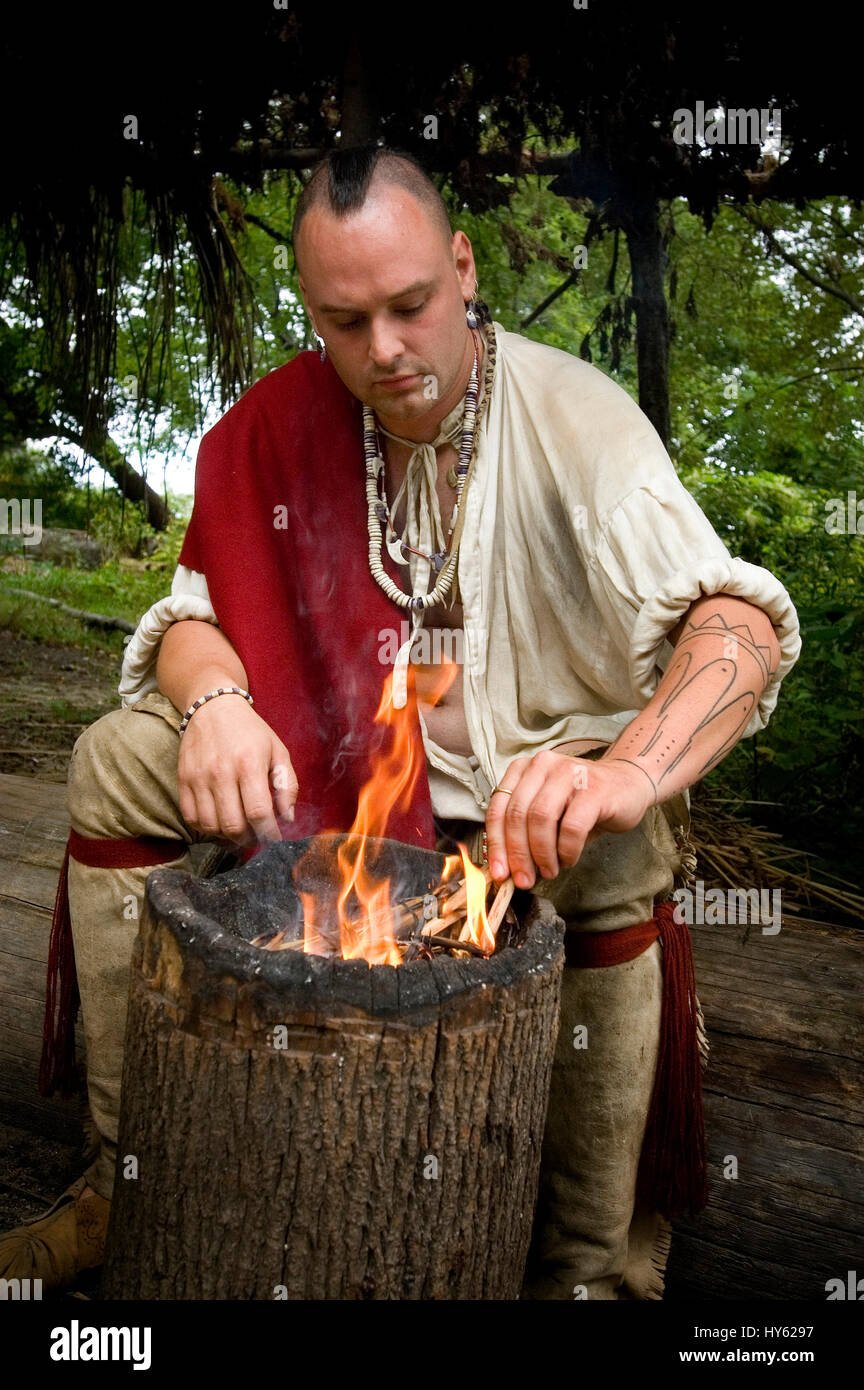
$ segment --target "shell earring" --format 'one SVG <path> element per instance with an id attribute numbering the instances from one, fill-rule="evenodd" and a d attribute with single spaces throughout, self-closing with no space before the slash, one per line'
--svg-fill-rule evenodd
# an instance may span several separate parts
<path id="1" fill-rule="evenodd" d="M 327 356 L 325 343 L 323 339 L 320 335 L 315 324 L 310 319 L 313 333 L 316 339 L 318 345 L 319 357 L 322 363 L 326 361 Z"/>
<path id="2" fill-rule="evenodd" d="M 471 299 L 466 304 L 466 319 L 469 329 L 473 330 L 478 327 L 478 316 L 476 311 L 475 302 L 478 288 L 476 279 Z"/>

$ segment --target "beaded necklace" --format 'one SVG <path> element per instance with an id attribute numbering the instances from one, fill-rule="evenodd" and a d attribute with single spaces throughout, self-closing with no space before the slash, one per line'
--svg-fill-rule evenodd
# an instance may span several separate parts
<path id="1" fill-rule="evenodd" d="M 428 555 L 421 553 L 438 577 L 434 587 L 424 594 L 404 592 L 387 574 L 382 559 L 384 540 L 392 558 L 398 563 L 405 563 L 410 548 L 397 535 L 387 502 L 383 452 L 374 413 L 369 406 L 363 406 L 363 422 L 370 570 L 376 581 L 392 601 L 412 613 L 412 631 L 397 653 L 392 684 L 393 708 L 403 708 L 407 702 L 407 669 L 411 646 L 429 608 L 439 603 L 449 594 L 455 576 L 464 517 L 462 499 L 474 465 L 478 395 L 478 360 L 475 346 L 474 360 L 466 394 L 458 462 L 456 468 L 456 499 L 448 532 L 447 551 Z M 494 332 L 490 323 L 487 327 L 486 397 L 488 401 L 495 358 Z"/>

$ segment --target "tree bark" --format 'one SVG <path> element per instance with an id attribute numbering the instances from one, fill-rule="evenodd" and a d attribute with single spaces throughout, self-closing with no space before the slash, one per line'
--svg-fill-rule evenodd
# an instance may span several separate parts
<path id="1" fill-rule="evenodd" d="M 669 446 L 671 431 L 669 392 L 669 323 L 665 292 L 665 255 L 659 223 L 659 203 L 654 196 L 630 199 L 622 219 L 627 238 L 631 268 L 636 321 L 639 404 L 654 426 L 665 446 Z"/>
<path id="2" fill-rule="evenodd" d="M 485 960 L 417 962 L 396 967 L 253 948 L 236 931 L 250 938 L 289 900 L 292 847 L 290 841 L 207 883 L 173 870 L 152 873 L 132 970 L 116 1181 L 103 1286 L 106 1297 L 130 1299 L 517 1299 L 530 1238 L 558 1017 L 563 925 L 545 901 L 530 899 L 525 942 Z M 399 846 L 419 866 L 444 857 Z M 137 1177 L 122 1176 L 130 1155 L 137 1161 Z M 416 880 L 417 892 L 429 886 L 428 867 Z"/>
<path id="3" fill-rule="evenodd" d="M 354 38 L 349 44 L 343 69 L 342 92 L 342 106 L 340 126 L 340 144 L 346 147 L 373 143 L 377 132 L 377 107 L 367 54 L 362 48 L 358 39 Z"/>

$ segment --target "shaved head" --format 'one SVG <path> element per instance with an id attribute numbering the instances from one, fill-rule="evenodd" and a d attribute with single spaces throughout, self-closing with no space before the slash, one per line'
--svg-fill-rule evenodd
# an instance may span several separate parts
<path id="1" fill-rule="evenodd" d="M 466 306 L 476 287 L 476 270 L 470 242 L 463 231 L 452 232 L 441 195 L 412 157 L 375 147 L 334 151 L 315 171 L 298 202 L 293 231 L 299 271 L 298 286 L 314 332 L 324 342 L 331 365 L 354 396 L 375 410 L 385 427 L 403 435 L 436 437 L 436 425 L 464 395 L 476 348 L 466 320 Z"/>
<path id="2" fill-rule="evenodd" d="M 323 206 L 338 219 L 347 218 L 361 209 L 372 192 L 383 186 L 398 187 L 412 195 L 436 226 L 449 246 L 453 236 L 445 203 L 436 187 L 417 160 L 407 153 L 374 146 L 364 146 L 331 151 L 315 168 L 298 201 L 292 231 L 292 245 L 297 259 L 298 232 L 305 217 L 313 207 Z"/>

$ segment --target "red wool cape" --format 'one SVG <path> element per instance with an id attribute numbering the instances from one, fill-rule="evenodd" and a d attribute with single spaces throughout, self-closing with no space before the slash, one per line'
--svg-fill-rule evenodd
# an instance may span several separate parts
<path id="1" fill-rule="evenodd" d="M 399 632 L 405 613 L 385 595 L 370 574 L 361 404 L 345 387 L 329 362 L 321 363 L 316 352 L 304 352 L 254 385 L 203 438 L 197 458 L 194 508 L 180 555 L 180 563 L 205 575 L 217 622 L 243 661 L 255 709 L 287 747 L 299 784 L 294 823 L 281 825 L 286 838 L 297 838 L 327 830 L 349 830 L 355 816 L 360 789 L 370 776 L 372 754 L 388 747 L 393 734 L 373 722 L 392 663 L 381 661 L 382 630 Z M 425 759 L 413 688 L 409 682 L 409 704 L 401 716 L 410 719 L 414 752 L 420 770 L 409 806 L 392 808 L 386 831 L 390 838 L 433 849 L 435 838 Z M 399 582 L 398 573 L 384 550 L 387 571 Z"/>

